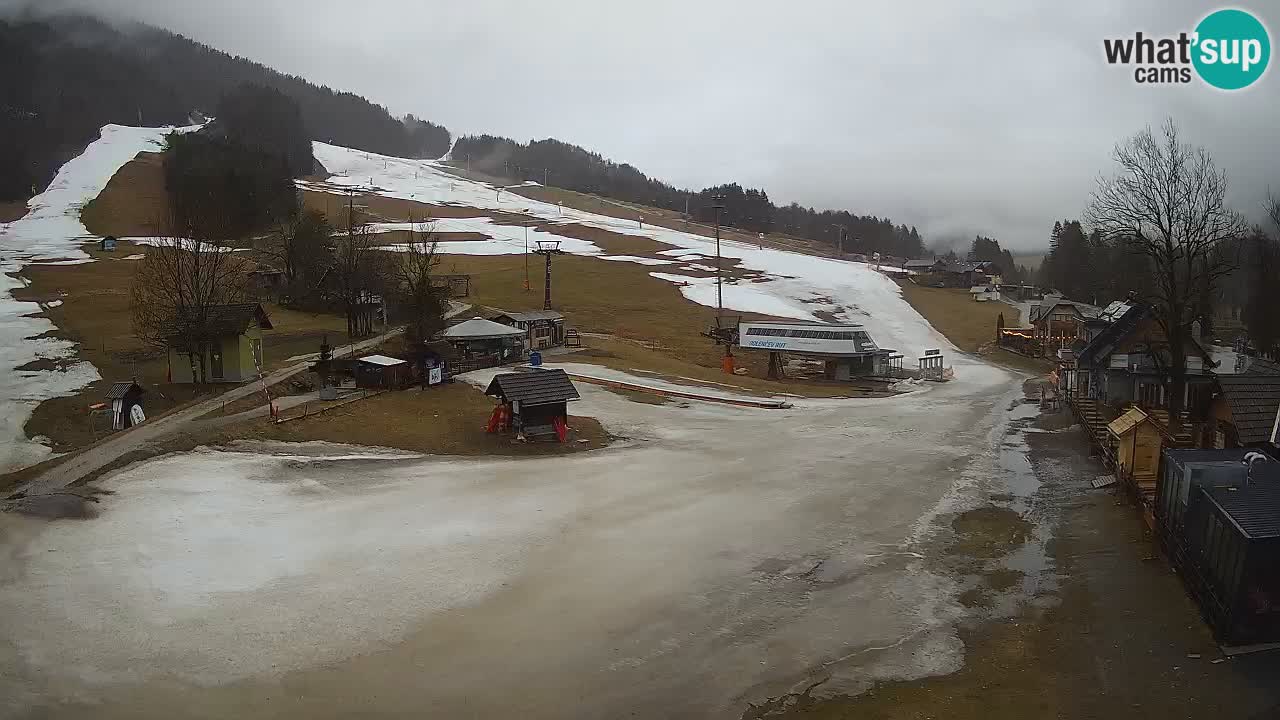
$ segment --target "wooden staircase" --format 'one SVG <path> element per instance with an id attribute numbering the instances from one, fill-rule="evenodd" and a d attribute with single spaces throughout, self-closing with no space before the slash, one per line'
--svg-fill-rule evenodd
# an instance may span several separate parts
<path id="1" fill-rule="evenodd" d="M 1164 409 L 1154 409 L 1147 411 L 1149 416 L 1158 423 L 1166 440 L 1165 446 L 1172 448 L 1192 448 L 1196 446 L 1192 430 L 1192 426 L 1186 413 L 1181 414 L 1182 422 L 1176 432 L 1170 427 L 1169 412 Z"/>
<path id="2" fill-rule="evenodd" d="M 1096 400 L 1085 398 L 1072 398 L 1071 405 L 1073 412 L 1092 442 L 1097 447 L 1100 456 L 1108 467 L 1114 466 L 1114 453 L 1108 431 L 1107 426 L 1111 419 L 1100 404 Z"/>

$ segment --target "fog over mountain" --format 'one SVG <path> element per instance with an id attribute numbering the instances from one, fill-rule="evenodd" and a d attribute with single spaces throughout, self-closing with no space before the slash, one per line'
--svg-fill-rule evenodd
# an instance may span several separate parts
<path id="1" fill-rule="evenodd" d="M 662 0 L 641 3 L 388 1 L 358 5 L 330 0 L 227 0 L 217 3 L 165 0 L 57 0 L 41 8 L 84 10 L 152 23 L 309 80 L 361 94 L 399 114 L 411 113 L 447 126 L 455 135 L 486 132 L 521 139 L 552 137 L 587 147 L 681 187 L 698 188 L 729 181 L 766 189 L 773 201 L 881 214 L 919 228 L 929 241 L 985 234 L 1016 250 L 1043 246 L 1053 219 L 1078 215 L 1115 142 L 1172 115 L 1189 141 L 1206 146 L 1231 175 L 1233 200 L 1240 210 L 1258 219 L 1267 188 L 1280 188 L 1280 150 L 1273 141 L 1280 102 L 1274 70 L 1247 91 L 1219 92 L 1200 83 L 1146 86 L 1135 83 L 1132 69 L 1106 65 L 1103 38 L 1188 31 L 1216 5 L 1199 1 L 1049 4 L 1005 0 L 976 7 L 938 1 L 909 4 L 726 2 L 684 3 Z M 1276 26 L 1276 6 L 1248 1 L 1239 5 Z"/>

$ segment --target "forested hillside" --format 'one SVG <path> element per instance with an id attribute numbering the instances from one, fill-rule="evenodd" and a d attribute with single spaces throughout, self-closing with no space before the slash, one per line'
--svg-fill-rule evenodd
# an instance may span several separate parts
<path id="1" fill-rule="evenodd" d="M 722 184 L 696 192 L 678 188 L 648 176 L 629 164 L 619 164 L 578 146 L 551 139 L 519 143 L 508 138 L 484 135 L 460 137 L 454 146 L 451 159 L 472 169 L 518 179 L 545 182 L 553 186 L 688 213 L 698 222 L 715 221 L 714 196 L 722 197 L 724 224 L 754 232 L 778 231 L 835 245 L 842 239 L 845 251 L 915 258 L 924 254 L 923 240 L 917 230 L 884 218 L 855 215 L 847 211 L 825 210 L 819 211 L 793 203 L 784 207 L 774 206 L 764 189 L 745 189 L 737 183 Z"/>
<path id="2" fill-rule="evenodd" d="M 0 159 L 6 170 L 0 174 L 0 200 L 22 200 L 48 182 L 58 167 L 96 137 L 99 127 L 108 123 L 139 125 L 185 124 L 191 111 L 213 114 L 223 95 L 247 83 L 277 89 L 297 102 L 310 137 L 321 141 L 399 156 L 438 157 L 448 150 L 450 139 L 447 129 L 410 116 L 402 121 L 390 115 L 386 109 L 352 93 L 334 91 L 156 28 L 138 24 L 123 28 L 84 16 L 60 16 L 52 18 L 0 19 L 0 66 L 5 70 L 0 86 Z"/>
<path id="3" fill-rule="evenodd" d="M 21 200 L 42 188 L 61 165 L 95 137 L 103 124 L 151 125 L 185 124 L 193 112 L 214 116 L 225 96 L 250 85 L 279 92 L 297 104 L 307 138 L 401 157 L 439 157 L 450 149 L 452 139 L 448 129 L 411 115 L 397 120 L 386 109 L 352 93 L 335 91 L 156 28 L 139 24 L 121 27 L 86 16 L 67 16 L 0 19 L 0 64 L 6 71 L 0 87 L 0 160 L 7 171 L 0 175 L 0 201 Z M 778 231 L 842 247 L 847 251 L 916 258 L 924 254 L 923 240 L 915 228 L 885 218 L 839 210 L 816 210 L 796 204 L 774 206 L 765 191 L 730 182 L 696 191 L 681 189 L 650 177 L 629 164 L 619 164 L 580 147 L 554 139 L 518 143 L 509 139 L 485 135 L 461 138 L 453 150 L 454 160 L 484 171 L 681 212 L 688 211 L 693 221 L 712 222 L 715 218 L 715 196 L 722 196 L 722 223 L 752 232 Z M 284 153 L 295 175 L 307 154 L 299 147 Z"/>

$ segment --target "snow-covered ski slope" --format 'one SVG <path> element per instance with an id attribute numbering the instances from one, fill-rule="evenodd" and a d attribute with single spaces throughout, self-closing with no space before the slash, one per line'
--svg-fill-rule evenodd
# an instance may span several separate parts
<path id="1" fill-rule="evenodd" d="M 882 347 L 896 348 L 905 354 L 909 365 L 928 348 L 956 349 L 903 299 L 895 282 L 866 264 L 819 257 L 736 242 L 722 241 L 722 256 L 738 260 L 741 268 L 765 274 L 765 278 L 725 285 L 724 302 L 729 309 L 816 321 L 815 311 L 826 311 L 841 319 L 864 324 Z M 401 199 L 511 213 L 523 213 L 551 223 L 576 223 L 625 235 L 647 237 L 673 248 L 660 254 L 678 262 L 695 262 L 715 257 L 715 241 L 702 236 L 655 226 L 640 227 L 636 222 L 568 208 L 522 197 L 488 184 L 466 180 L 448 172 L 438 161 L 395 158 L 316 142 L 313 154 L 331 174 L 328 184 Z M 488 218 L 434 219 L 436 231 L 482 233 L 490 240 L 441 243 L 441 250 L 448 253 L 486 255 L 524 253 L 524 229 L 497 224 Z M 680 274 L 674 263 L 651 275 L 680 285 L 681 292 L 693 302 L 715 306 L 715 280 Z M 607 254 L 592 242 L 529 230 L 529 240 L 559 240 L 563 251 L 646 265 L 662 264 L 659 259 Z M 383 225 L 384 230 L 407 229 L 407 223 Z"/>
<path id="2" fill-rule="evenodd" d="M 25 284 L 13 275 L 32 263 L 58 264 L 92 262 L 80 245 L 92 237 L 80 220 L 80 209 L 100 193 L 117 170 L 143 150 L 154 150 L 171 128 L 140 128 L 109 125 L 102 128 L 100 138 L 61 168 L 46 190 L 28 201 L 28 214 L 14 222 L 0 225 L 0 365 L 4 370 L 0 375 L 0 470 L 8 470 L 40 461 L 50 454 L 48 446 L 26 438 L 24 427 L 36 405 L 49 398 L 70 394 L 101 378 L 91 363 L 69 362 L 58 370 L 16 370 L 38 359 L 63 360 L 74 356 L 75 343 L 42 335 L 57 329 L 48 319 L 40 315 L 42 308 L 36 303 L 15 301 L 11 292 Z"/>

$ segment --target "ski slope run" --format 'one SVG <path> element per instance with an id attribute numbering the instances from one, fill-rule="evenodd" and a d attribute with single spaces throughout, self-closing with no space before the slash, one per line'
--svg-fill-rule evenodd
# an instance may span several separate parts
<path id="1" fill-rule="evenodd" d="M 142 151 L 154 150 L 172 128 L 140 128 L 109 125 L 102 127 L 99 139 L 90 144 L 81 154 L 64 164 L 46 190 L 28 201 L 28 214 L 14 222 L 0 225 L 0 363 L 7 372 L 0 373 L 0 471 L 10 470 L 44 460 L 51 449 L 38 438 L 28 440 L 24 427 L 35 407 L 45 399 L 68 395 L 101 378 L 97 370 L 90 363 L 68 361 L 75 355 L 75 343 L 47 336 L 58 328 L 41 314 L 44 309 L 38 303 L 15 301 L 13 291 L 27 284 L 17 274 L 30 264 L 61 264 L 94 262 L 82 249 L 82 243 L 95 239 L 80 221 L 80 209 L 100 193 L 117 170 Z M 17 370 L 40 358 L 64 361 L 58 370 Z"/>
<path id="2" fill-rule="evenodd" d="M 902 298 L 898 285 L 866 264 L 818 257 L 722 239 L 721 254 L 747 270 L 761 273 L 766 277 L 727 283 L 723 289 L 725 307 L 735 310 L 803 320 L 818 320 L 815 310 L 866 326 L 878 344 L 904 352 L 909 362 L 931 347 L 955 352 L 955 348 Z M 644 237 L 672 247 L 658 254 L 670 258 L 672 265 L 650 275 L 677 284 L 685 298 L 703 305 L 716 306 L 715 279 L 679 274 L 677 263 L 696 263 L 715 256 L 715 242 L 703 236 L 573 209 L 503 192 L 499 187 L 454 176 L 438 161 L 397 158 L 315 142 L 314 155 L 332 175 L 325 185 L 412 201 L 529 215 L 552 224 L 576 223 L 624 235 Z M 491 217 L 432 219 L 437 231 L 482 233 L 488 240 L 441 243 L 444 253 L 492 255 L 524 253 L 524 228 L 497 224 Z M 660 258 L 606 254 L 599 246 L 587 241 L 529 229 L 529 242 L 558 239 L 564 252 L 644 265 L 664 265 Z M 411 228 L 408 223 L 386 223 L 375 228 L 386 231 Z M 301 187 L 324 190 L 324 185 L 300 182 Z M 956 365 L 978 364 L 961 358 Z"/>

